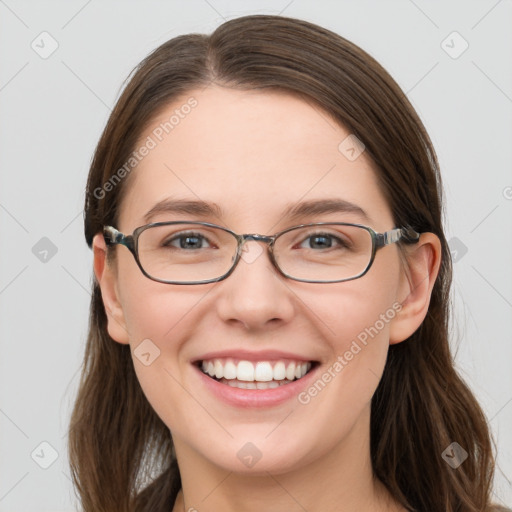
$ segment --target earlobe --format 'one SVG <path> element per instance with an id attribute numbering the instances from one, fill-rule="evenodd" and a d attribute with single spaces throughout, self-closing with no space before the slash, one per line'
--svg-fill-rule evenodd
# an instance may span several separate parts
<path id="1" fill-rule="evenodd" d="M 403 268 L 399 289 L 398 298 L 401 304 L 401 310 L 393 320 L 390 327 L 390 344 L 395 344 L 403 341 L 410 337 L 420 326 L 427 314 L 433 287 L 437 278 L 441 261 L 441 244 L 439 239 L 434 233 L 422 233 L 419 242 L 412 246 L 406 248 L 407 268 Z"/>
<path id="2" fill-rule="evenodd" d="M 100 287 L 103 301 L 107 315 L 108 327 L 108 332 L 112 339 L 122 344 L 129 344 L 129 338 L 125 323 L 123 310 L 121 304 L 116 284 L 115 268 L 107 261 L 107 248 L 102 234 L 96 234 L 93 240 L 94 268 L 95 277 Z"/>

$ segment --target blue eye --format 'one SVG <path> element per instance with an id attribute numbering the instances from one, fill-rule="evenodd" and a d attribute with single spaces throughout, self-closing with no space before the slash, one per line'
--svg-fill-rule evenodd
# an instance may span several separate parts
<path id="1" fill-rule="evenodd" d="M 205 248 L 210 246 L 207 240 L 203 235 L 196 233 L 183 233 L 166 240 L 162 245 L 165 247 L 169 247 L 183 249 L 200 249 Z"/>
<path id="2" fill-rule="evenodd" d="M 315 234 L 309 236 L 302 242 L 301 247 L 304 247 L 303 244 L 309 242 L 309 247 L 305 248 L 316 249 L 329 249 L 336 246 L 341 247 L 346 247 L 346 244 L 341 240 L 339 238 L 329 234 Z"/>
<path id="3" fill-rule="evenodd" d="M 332 237 L 323 235 L 317 235 L 309 237 L 308 238 L 311 248 L 329 248 L 332 246 L 333 240 L 332 242 Z"/>

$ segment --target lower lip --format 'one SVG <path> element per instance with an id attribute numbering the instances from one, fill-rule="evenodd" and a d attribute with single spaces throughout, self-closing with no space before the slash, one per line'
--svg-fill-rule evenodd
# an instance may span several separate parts
<path id="1" fill-rule="evenodd" d="M 249 408 L 260 408 L 276 406 L 286 402 L 294 398 L 297 399 L 298 395 L 307 388 L 315 377 L 318 367 L 314 367 L 303 377 L 290 383 L 282 385 L 276 388 L 260 389 L 242 389 L 233 387 L 219 382 L 203 373 L 199 367 L 193 365 L 195 369 L 199 374 L 202 381 L 209 391 L 215 396 L 226 403 L 233 406 Z"/>

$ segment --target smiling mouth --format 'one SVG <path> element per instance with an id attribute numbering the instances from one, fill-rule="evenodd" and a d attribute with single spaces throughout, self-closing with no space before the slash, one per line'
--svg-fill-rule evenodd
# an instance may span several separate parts
<path id="1" fill-rule="evenodd" d="M 235 360 L 231 358 L 223 359 L 215 359 L 199 361 L 196 364 L 204 374 L 222 384 L 241 389 L 260 389 L 258 390 L 278 388 L 283 385 L 289 384 L 302 378 L 312 370 L 318 363 L 315 361 L 295 361 L 291 360 L 261 361 L 255 362 L 244 360 Z"/>

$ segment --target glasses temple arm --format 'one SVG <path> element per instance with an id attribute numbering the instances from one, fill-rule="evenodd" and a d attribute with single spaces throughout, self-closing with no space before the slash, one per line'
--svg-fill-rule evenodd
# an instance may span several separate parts
<path id="1" fill-rule="evenodd" d="M 407 243 L 414 243 L 418 241 L 420 237 L 420 233 L 416 232 L 414 229 L 409 226 L 406 226 L 402 228 L 396 228 L 391 230 L 384 233 L 378 233 L 376 239 L 377 247 L 381 247 L 400 241 Z"/>
<path id="2" fill-rule="evenodd" d="M 103 229 L 103 233 L 106 245 L 111 246 L 118 244 L 124 245 L 125 246 L 132 251 L 134 250 L 134 243 L 133 236 L 129 235 L 129 236 L 125 235 L 112 226 L 105 226 Z"/>

